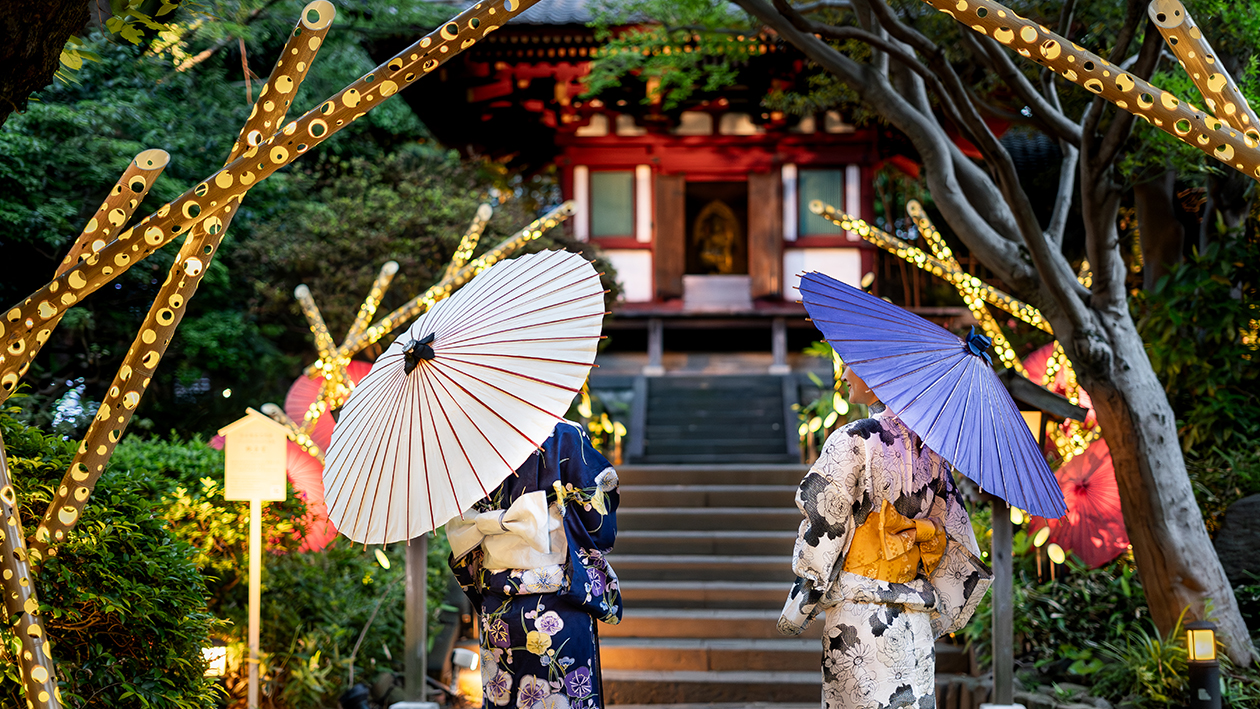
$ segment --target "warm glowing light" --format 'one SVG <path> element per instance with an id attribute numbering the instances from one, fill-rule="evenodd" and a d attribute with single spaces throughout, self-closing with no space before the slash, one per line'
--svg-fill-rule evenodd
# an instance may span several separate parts
<path id="1" fill-rule="evenodd" d="M 1196 621 L 1187 624 L 1187 644 L 1188 660 L 1192 662 L 1211 662 L 1216 661 L 1215 625 L 1207 621 Z"/>
<path id="2" fill-rule="evenodd" d="M 391 564 L 389 559 L 382 550 L 378 548 L 374 552 L 376 560 L 381 567 L 385 569 L 390 569 Z"/>
<path id="3" fill-rule="evenodd" d="M 1026 513 L 1015 507 L 1010 507 L 1010 518 L 1012 523 L 1018 525 L 1023 523 L 1028 520 Z"/>
<path id="4" fill-rule="evenodd" d="M 232 396 L 232 392 L 231 388 L 225 388 L 222 392 L 223 399 L 224 398 L 229 398 Z"/>
<path id="5" fill-rule="evenodd" d="M 1056 543 L 1051 543 L 1047 548 L 1047 555 L 1052 562 L 1059 564 L 1063 564 L 1066 559 L 1066 555 L 1061 546 Z"/>
<path id="6" fill-rule="evenodd" d="M 202 653 L 207 665 L 204 675 L 214 677 L 224 677 L 227 673 L 227 648 L 222 645 L 203 648 Z"/>
<path id="7" fill-rule="evenodd" d="M 1050 535 L 1050 528 L 1048 527 L 1043 527 L 1036 532 L 1033 539 L 1033 543 L 1035 547 L 1041 547 L 1045 545 Z"/>

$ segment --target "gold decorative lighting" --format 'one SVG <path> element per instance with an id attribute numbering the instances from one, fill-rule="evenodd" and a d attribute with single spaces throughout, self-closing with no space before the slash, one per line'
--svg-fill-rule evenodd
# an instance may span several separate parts
<path id="1" fill-rule="evenodd" d="M 1210 48 L 1177 0 L 1155 0 L 1147 10 L 1212 107 L 1215 115 L 1184 101 L 1041 26 L 1022 17 L 994 0 L 924 0 L 927 4 L 1035 62 L 1146 121 L 1174 137 L 1254 179 L 1260 179 L 1260 139 L 1255 130 L 1255 117 L 1223 67 L 1214 61 Z M 1190 62 L 1191 54 L 1203 61 Z"/>
<path id="2" fill-rule="evenodd" d="M 335 8 L 326 0 L 316 0 L 306 5 L 223 168 L 128 229 L 122 230 L 168 158 L 158 149 L 141 153 L 76 240 L 52 281 L 0 314 L 0 403 L 11 395 L 65 311 L 177 237 L 186 239 L 74 460 L 38 528 L 29 553 L 17 514 L 17 503 L 0 440 L 0 555 L 0 588 L 4 596 L 5 616 L 14 626 L 20 646 L 20 673 L 29 709 L 59 709 L 61 703 L 54 666 L 39 614 L 30 563 L 55 552 L 55 546 L 78 521 L 95 484 L 141 397 L 190 299 L 247 191 L 423 75 L 428 74 L 538 1 L 534 0 L 497 0 L 477 3 L 296 120 L 284 122 L 294 96 L 335 17 Z M 548 227 L 537 221 L 525 241 L 560 221 L 553 216 Z M 475 262 L 460 270 L 460 274 L 486 267 Z"/>

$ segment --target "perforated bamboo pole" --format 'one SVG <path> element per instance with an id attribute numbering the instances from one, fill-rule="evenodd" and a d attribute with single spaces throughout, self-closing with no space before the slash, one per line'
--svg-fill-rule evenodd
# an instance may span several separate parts
<path id="1" fill-rule="evenodd" d="M 867 241 L 932 274 L 947 280 L 952 276 L 969 279 L 978 296 L 1023 321 L 1053 335 L 1053 330 L 1037 309 L 944 262 L 916 247 L 855 217 L 815 199 L 810 204 L 810 210 L 848 231 L 856 233 Z"/>
<path id="2" fill-rule="evenodd" d="M 131 419 L 192 298 L 234 216 L 229 213 L 214 234 L 206 230 L 204 222 L 193 226 L 123 361 L 38 528 L 30 545 L 35 562 L 45 553 L 55 555 L 57 546 L 77 523 L 97 481 Z M 261 88 L 258 100 L 234 144 L 228 162 L 277 129 L 335 17 L 335 10 L 327 0 L 314 0 L 303 9 L 302 18 L 293 29 L 267 83 Z M 120 227 L 126 219 L 110 220 Z"/>
<path id="3" fill-rule="evenodd" d="M 981 34 L 991 37 L 1025 57 L 1044 66 L 1121 108 L 1132 113 L 1189 145 L 1253 178 L 1260 178 L 1260 142 L 1209 114 L 1033 22 L 1019 16 L 1008 8 L 991 0 L 923 0 L 928 4 Z"/>
<path id="4" fill-rule="evenodd" d="M 945 277 L 946 281 L 954 286 L 986 335 L 991 338 L 994 350 L 1003 364 L 1026 376 L 1025 368 L 1007 339 L 1003 331 L 987 307 L 978 287 L 973 285 L 971 276 L 964 271 L 920 204 L 915 200 L 908 200 L 907 211 L 936 258 L 951 269 Z"/>
<path id="5" fill-rule="evenodd" d="M 576 203 L 570 200 L 565 202 L 517 232 L 486 253 L 468 263 L 452 276 L 442 280 L 372 325 L 357 340 L 345 342 L 340 349 L 347 356 L 352 356 L 422 314 L 437 301 L 449 296 L 453 291 L 478 274 L 569 218 L 575 213 Z M 306 368 L 304 374 L 310 377 L 319 376 L 332 364 L 321 357 Z"/>
<path id="6" fill-rule="evenodd" d="M 533 4 L 538 0 L 499 0 L 477 3 L 303 116 L 285 125 L 281 131 L 244 151 L 238 159 L 120 235 L 101 250 L 8 310 L 0 323 L 0 400 L 9 396 L 20 378 L 19 371 L 25 369 L 51 332 L 50 322 L 63 310 L 103 286 L 129 267 L 204 221 L 206 233 L 216 234 L 251 186 L 290 163 L 421 76 L 427 74 Z"/>
<path id="7" fill-rule="evenodd" d="M 1260 121 L 1200 30 L 1179 0 L 1153 0 L 1148 7 L 1148 15 L 1161 33 L 1169 47 L 1202 95 L 1209 109 L 1215 117 L 1235 129 L 1240 130 L 1255 142 L 1260 142 Z"/>
<path id="8" fill-rule="evenodd" d="M 25 535 L 21 524 L 16 496 L 8 466 L 4 442 L 0 437 L 0 565 L 3 569 L 2 577 L 4 621 L 20 640 L 20 656 L 16 659 L 28 704 L 39 709 L 60 709 L 61 697 L 55 675 L 55 667 L 47 647 L 47 640 L 25 543 Z"/>
<path id="9" fill-rule="evenodd" d="M 487 224 L 493 213 L 491 206 L 484 202 L 478 208 L 473 220 L 465 234 L 464 234 L 443 275 L 443 279 L 450 278 L 464 266 L 471 257 Z"/>

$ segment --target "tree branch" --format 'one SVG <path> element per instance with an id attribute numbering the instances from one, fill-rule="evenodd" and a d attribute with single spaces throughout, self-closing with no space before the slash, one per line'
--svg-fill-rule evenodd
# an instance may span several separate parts
<path id="1" fill-rule="evenodd" d="M 1076 168 L 1080 150 L 1076 147 L 1061 139 L 1060 146 L 1063 156 L 1061 162 L 1056 203 L 1046 233 L 1056 250 L 1062 253 L 1062 247 L 1066 223 L 1072 202 L 1072 196 L 1077 172 Z"/>
<path id="2" fill-rule="evenodd" d="M 800 31 L 764 0 L 734 0 L 737 4 L 799 49 L 810 59 L 845 82 L 862 100 L 872 105 L 913 143 L 925 165 L 929 186 L 938 205 L 951 225 L 974 253 L 995 271 L 1000 278 L 1018 288 L 1037 307 L 1056 309 L 1058 305 L 1043 292 L 1037 272 L 1029 265 L 1019 246 L 996 231 L 989 220 L 977 212 L 976 204 L 985 205 L 991 212 L 999 212 L 992 198 L 987 204 L 969 199 L 957 177 L 955 156 L 962 157 L 956 147 L 933 117 L 921 114 L 893 90 L 886 80 L 871 67 L 862 65 L 843 55 L 814 35 Z M 983 171 L 971 164 L 969 178 L 983 177 Z M 971 187 L 984 184 L 978 178 Z"/>
<path id="3" fill-rule="evenodd" d="M 1136 115 L 1118 109 L 1105 137 L 1099 145 L 1095 162 L 1095 166 L 1110 165 L 1129 136 Z M 1153 74 L 1163 50 L 1164 44 L 1162 37 L 1148 19 L 1144 40 L 1136 62 L 1131 73 L 1143 79 L 1149 79 Z"/>
<path id="4" fill-rule="evenodd" d="M 1042 121 L 1059 140 L 1068 142 L 1074 146 L 1079 148 L 1081 138 L 1080 127 L 1044 98 L 1014 63 L 1008 53 L 993 40 L 987 37 L 977 37 L 971 32 L 963 32 L 964 42 L 971 46 L 979 49 L 982 57 L 987 59 L 986 64 L 1026 103 L 1033 114 Z"/>

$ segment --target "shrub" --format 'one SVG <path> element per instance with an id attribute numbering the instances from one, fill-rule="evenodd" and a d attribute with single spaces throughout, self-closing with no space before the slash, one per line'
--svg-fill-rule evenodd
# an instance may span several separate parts
<path id="1" fill-rule="evenodd" d="M 171 533 L 164 521 L 161 509 L 148 494 L 157 483 L 145 472 L 113 469 L 101 476 L 82 519 L 55 556 L 45 561 L 37 574 L 39 597 L 66 707 L 91 706 L 202 709 L 215 706 L 218 693 L 212 681 L 203 676 L 205 665 L 201 652 L 216 622 L 207 609 L 205 587 L 194 559 L 195 549 Z M 73 457 L 75 445 L 15 421 L 13 407 L 0 414 L 0 430 L 8 450 L 10 468 L 27 536 L 31 535 Z M 7 628 L 0 630 L 0 706 L 25 706 L 14 653 L 19 642 Z"/>

